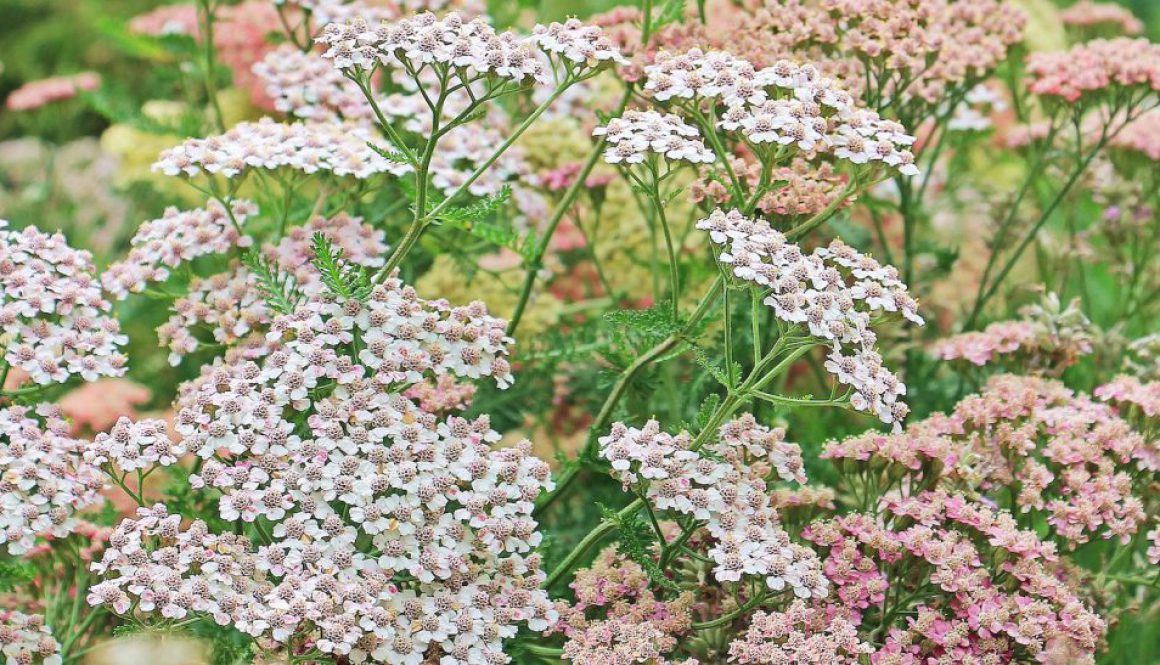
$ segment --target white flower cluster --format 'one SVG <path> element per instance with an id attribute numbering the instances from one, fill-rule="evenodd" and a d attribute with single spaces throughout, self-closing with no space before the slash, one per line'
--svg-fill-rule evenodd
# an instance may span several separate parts
<path id="1" fill-rule="evenodd" d="M 724 248 L 718 259 L 729 266 L 737 278 L 754 283 L 771 292 L 763 302 L 772 307 L 779 320 L 806 327 L 810 335 L 828 341 L 833 347 L 825 366 L 842 383 L 852 387 L 851 405 L 856 409 L 871 412 L 886 423 L 898 423 L 909 410 L 900 399 L 906 392 L 905 385 L 885 367 L 876 347 L 877 336 L 871 328 L 872 317 L 878 313 L 897 313 L 919 326 L 924 323 L 917 311 L 917 305 L 893 267 L 881 265 L 871 257 L 863 255 L 838 240 L 808 255 L 763 220 L 746 218 L 740 212 L 716 210 L 697 223 L 697 228 L 708 232 L 713 243 Z"/>
<path id="2" fill-rule="evenodd" d="M 184 356 L 198 350 L 200 343 L 194 331 L 200 328 L 207 329 L 217 344 L 230 345 L 259 330 L 270 321 L 271 317 L 255 276 L 245 267 L 236 264 L 230 271 L 202 279 L 194 279 L 184 296 L 173 302 L 174 313 L 158 330 L 159 342 L 170 349 L 170 362 L 176 365 Z M 321 293 L 323 285 L 311 262 L 314 257 L 312 243 L 314 234 L 323 233 L 350 264 L 372 269 L 383 266 L 388 249 L 383 231 L 374 228 L 357 218 L 342 213 L 332 218 L 316 217 L 303 226 L 293 227 L 277 246 L 263 246 L 263 254 L 282 272 L 292 278 L 298 291 L 307 297 Z"/>
<path id="3" fill-rule="evenodd" d="M 253 66 L 253 71 L 265 84 L 265 91 L 278 111 L 302 119 L 322 122 L 365 121 L 373 119 L 373 110 L 363 94 L 354 83 L 347 79 L 326 60 L 314 52 L 303 52 L 291 45 L 285 44 L 271 52 Z"/>
<path id="4" fill-rule="evenodd" d="M 71 375 L 79 375 L 89 382 L 100 377 L 121 376 L 125 370 L 126 358 L 118 349 L 128 341 L 120 330 L 119 323 L 108 314 L 112 306 L 102 295 L 89 252 L 70 248 L 62 234 L 48 235 L 32 227 L 19 231 L 10 230 L 6 221 L 0 219 L 0 328 L 6 338 L 4 360 L 9 366 L 23 369 L 36 384 L 64 383 Z"/>
<path id="5" fill-rule="evenodd" d="M 857 106 L 854 98 L 833 79 L 821 76 L 813 66 L 780 61 L 769 67 L 757 69 L 749 62 L 720 51 L 705 52 L 693 49 L 680 55 L 660 53 L 655 63 L 646 67 L 644 90 L 659 102 L 674 100 L 713 100 L 723 105 L 718 126 L 728 131 L 739 131 L 753 144 L 769 143 L 794 146 L 806 153 L 826 153 L 855 164 L 879 162 L 895 168 L 904 175 L 916 175 L 918 171 L 910 147 L 915 141 L 899 123 L 881 118 L 877 113 Z"/>
<path id="6" fill-rule="evenodd" d="M 109 465 L 124 473 L 145 470 L 155 466 L 169 466 L 175 464 L 179 458 L 185 454 L 184 446 L 170 439 L 165 421 L 154 419 L 135 421 L 122 416 L 109 431 L 98 434 L 94 440 L 84 448 L 83 459 L 88 463 L 98 467 Z"/>
<path id="7" fill-rule="evenodd" d="M 554 22 L 547 26 L 535 25 L 530 41 L 546 53 L 560 55 L 569 61 L 583 65 L 594 66 L 606 61 L 622 64 L 628 64 L 613 41 L 606 36 L 598 26 L 584 24 L 576 18 L 569 18 L 564 24 Z"/>
<path id="8" fill-rule="evenodd" d="M 247 218 L 257 213 L 257 206 L 249 201 L 239 199 L 232 202 L 229 212 L 219 203 L 212 200 L 206 208 L 182 211 L 172 207 L 166 209 L 162 217 L 145 223 L 140 226 L 131 241 L 132 248 L 126 258 L 109 266 L 101 276 L 103 288 L 119 300 L 132 293 L 141 293 L 149 282 L 164 282 L 170 275 L 170 269 L 205 255 L 226 253 L 235 247 L 249 247 L 253 240 L 239 231 Z"/>
<path id="9" fill-rule="evenodd" d="M 674 436 L 661 431 L 657 421 L 649 421 L 641 430 L 614 422 L 610 434 L 599 439 L 600 455 L 612 464 L 612 476 L 628 485 L 644 485 L 645 496 L 656 509 L 674 511 L 704 522 L 714 542 L 708 553 L 715 563 L 714 574 L 718 581 L 739 581 L 743 575 L 762 576 L 771 590 L 780 591 L 789 587 L 798 598 L 825 597 L 829 585 L 814 551 L 793 542 L 781 526 L 765 487 L 771 475 L 783 480 L 805 481 L 799 447 L 783 440 L 784 432 L 763 427 L 747 414 L 720 427 L 719 440 L 704 447 L 709 456 L 691 449 L 691 437 L 686 431 Z"/>
<path id="10" fill-rule="evenodd" d="M 481 303 L 455 309 L 442 301 L 424 301 L 395 278 L 375 287 L 366 301 L 317 298 L 272 323 L 268 352 L 257 362 L 238 359 L 211 367 L 182 391 L 175 426 L 188 450 L 206 460 L 191 483 L 222 492 L 217 511 L 224 520 L 262 523 L 271 540 L 256 547 L 230 534 L 212 535 L 201 522 L 182 532 L 179 519 L 158 507 L 120 526 L 97 569 L 109 578 L 92 589 L 90 600 L 124 612 L 133 605 L 171 618 L 198 611 L 250 634 L 285 642 L 305 636 L 321 651 L 359 661 L 418 664 L 433 656 L 446 665 L 507 663 L 501 642 L 514 636 L 519 623 L 539 632 L 554 623 L 557 613 L 540 587 L 544 578 L 535 549 L 541 537 L 531 515 L 537 495 L 551 485 L 548 465 L 530 455 L 530 443 L 492 449 L 499 437 L 485 416 L 472 420 L 429 413 L 403 394 L 411 387 L 442 376 L 493 377 L 502 387 L 510 382 L 504 321 L 489 317 Z M 149 545 L 155 535 L 163 539 L 159 548 Z"/>
<path id="11" fill-rule="evenodd" d="M 68 426 L 55 406 L 41 405 L 33 412 L 28 407 L 14 406 L 0 409 L 0 548 L 5 545 L 9 554 L 19 556 L 33 547 L 38 535 L 67 536 L 77 525 L 76 512 L 98 502 L 104 482 L 101 472 L 81 459 L 81 450 L 86 443 L 69 437 Z"/>
<path id="12" fill-rule="evenodd" d="M 61 645 L 53 636 L 42 615 L 29 615 L 13 610 L 1 610 L 0 615 L 0 653 L 4 658 L 5 665 L 61 665 L 63 661 L 60 655 Z"/>
<path id="13" fill-rule="evenodd" d="M 382 173 L 401 175 L 409 171 L 410 166 L 386 159 L 367 145 L 377 138 L 365 126 L 318 122 L 283 124 L 264 118 L 256 122 L 240 123 L 221 135 L 204 138 L 194 138 L 164 152 L 152 168 L 167 175 L 195 176 L 202 173 L 234 178 L 251 169 L 273 169 L 287 168 L 307 174 L 327 172 L 336 176 L 363 179 Z"/>
<path id="14" fill-rule="evenodd" d="M 606 136 L 606 141 L 609 146 L 604 153 L 604 160 L 611 164 L 635 164 L 644 162 L 650 152 L 658 154 L 670 160 L 685 161 L 695 164 L 714 162 L 715 155 L 706 148 L 697 129 L 685 123 L 677 115 L 660 113 L 653 111 L 626 111 L 622 116 L 611 119 L 607 125 L 595 128 L 593 132 L 594 136 Z"/>
<path id="15" fill-rule="evenodd" d="M 428 65 L 437 64 L 462 69 L 474 74 L 497 77 L 517 82 L 527 79 L 547 82 L 547 73 L 543 61 L 513 32 L 498 33 L 482 19 L 465 20 L 461 15 L 453 12 L 440 19 L 429 11 L 391 23 L 384 23 L 372 28 L 361 17 L 347 24 L 333 23 L 327 25 L 316 41 L 329 47 L 324 54 L 339 69 L 371 69 L 380 63 L 417 71 Z"/>

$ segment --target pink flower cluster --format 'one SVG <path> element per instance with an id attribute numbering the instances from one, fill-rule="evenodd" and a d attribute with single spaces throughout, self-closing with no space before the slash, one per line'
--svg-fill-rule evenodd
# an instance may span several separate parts
<path id="1" fill-rule="evenodd" d="M 97 469 L 81 459 L 81 453 L 87 443 L 70 437 L 67 423 L 56 408 L 48 405 L 41 405 L 34 410 L 19 405 L 0 409 L 0 505 L 4 506 L 0 519 L 0 543 L 11 555 L 18 556 L 32 549 L 38 536 L 64 537 L 79 525 L 75 513 L 101 501 L 100 492 L 104 485 L 103 478 Z"/>
<path id="2" fill-rule="evenodd" d="M 207 328 L 216 344 L 231 345 L 260 330 L 270 322 L 271 316 L 255 275 L 242 265 L 234 264 L 231 271 L 193 280 L 184 296 L 173 303 L 174 314 L 158 330 L 159 342 L 170 349 L 170 362 L 176 365 L 185 356 L 197 350 L 201 344 L 195 331 Z M 363 223 L 361 218 L 351 217 L 344 213 L 331 218 L 316 217 L 304 225 L 292 228 L 277 246 L 265 245 L 262 250 L 264 256 L 277 268 L 292 279 L 297 290 L 305 296 L 319 295 L 323 289 L 323 284 L 311 262 L 314 257 L 312 242 L 314 234 L 322 233 L 350 264 L 367 268 L 382 267 L 388 249 L 383 232 Z"/>
<path id="3" fill-rule="evenodd" d="M 1113 137 L 1110 143 L 1114 148 L 1125 151 L 1137 153 L 1151 162 L 1160 162 L 1160 111 L 1152 110 L 1141 114 L 1129 123 L 1125 124 L 1118 134 Z"/>
<path id="4" fill-rule="evenodd" d="M 117 321 L 109 315 L 112 306 L 102 295 L 89 252 L 70 248 L 62 234 L 48 235 L 31 226 L 19 231 L 8 229 L 6 221 L 0 220 L 0 329 L 8 337 L 3 356 L 8 366 L 23 369 L 36 384 L 62 383 L 77 374 L 87 381 L 124 374 L 127 359 L 119 350 L 127 341 Z"/>
<path id="5" fill-rule="evenodd" d="M 199 257 L 214 254 L 224 254 L 237 247 L 249 247 L 253 239 L 240 232 L 248 217 L 257 214 L 257 206 L 251 202 L 239 199 L 231 202 L 229 212 L 217 201 L 211 201 L 206 208 L 182 211 L 170 206 L 161 218 L 146 222 L 140 226 L 131 241 L 132 246 L 127 257 L 109 266 L 101 277 L 104 290 L 121 300 L 131 293 L 141 293 L 150 282 L 163 282 L 169 278 L 170 270 Z"/>
<path id="6" fill-rule="evenodd" d="M 1083 27 L 1107 25 L 1115 28 L 1127 35 L 1137 35 L 1143 32 L 1144 24 L 1128 9 L 1118 4 L 1102 2 L 1094 2 L 1090 0 L 1079 0 L 1078 2 L 1064 10 L 1060 14 L 1060 19 L 1065 25 Z"/>
<path id="7" fill-rule="evenodd" d="M 884 267 L 838 240 L 808 255 L 763 220 L 746 218 L 740 212 L 715 210 L 710 216 L 697 222 L 697 228 L 708 232 L 712 242 L 724 248 L 718 259 L 738 278 L 772 291 L 764 300 L 783 322 L 804 327 L 810 336 L 823 340 L 834 347 L 825 366 L 841 383 L 852 387 L 851 405 L 856 409 L 870 412 L 886 423 L 898 422 L 905 417 L 908 408 L 900 400 L 906 389 L 899 379 L 883 366 L 881 356 L 876 349 L 877 336 L 871 328 L 872 317 L 880 313 L 895 313 L 920 326 L 924 321 L 917 313 L 917 305 L 893 267 Z"/>
<path id="8" fill-rule="evenodd" d="M 50 628 L 42 615 L 29 615 L 13 610 L 1 610 L 0 615 L 0 653 L 8 665 L 61 665 L 63 661 L 60 654 L 61 646 L 53 636 Z"/>
<path id="9" fill-rule="evenodd" d="M 649 421 L 641 430 L 615 422 L 609 434 L 599 439 L 601 457 L 612 465 L 611 476 L 627 486 L 637 486 L 655 509 L 686 515 L 705 522 L 708 534 L 715 540 L 708 554 L 714 562 L 714 576 L 718 582 L 739 582 L 744 575 L 764 578 L 768 589 L 778 592 L 788 589 L 801 599 L 825 595 L 828 588 L 812 551 L 792 542 L 782 527 L 765 489 L 768 478 L 805 482 L 799 447 L 783 441 L 784 432 L 759 426 L 750 414 L 722 425 L 717 440 L 703 447 L 708 456 L 691 448 L 692 438 L 686 431 L 674 436 L 662 432 L 657 421 Z"/>
<path id="10" fill-rule="evenodd" d="M 692 591 L 683 591 L 673 598 L 662 600 L 650 588 L 650 579 L 640 565 L 618 554 L 615 548 L 609 547 L 602 551 L 588 568 L 577 571 L 571 586 L 576 596 L 576 602 L 558 602 L 560 619 L 553 630 L 565 634 L 564 657 L 577 665 L 600 665 L 646 663 L 653 665 L 668 665 L 667 654 L 691 628 L 691 609 L 696 600 Z M 687 665 L 695 665 L 695 661 L 682 661 Z"/>
<path id="11" fill-rule="evenodd" d="M 607 125 L 593 129 L 593 136 L 605 136 L 608 147 L 603 154 L 607 163 L 632 165 L 644 162 L 651 152 L 673 161 L 686 161 L 694 164 L 715 162 L 714 153 L 706 148 L 697 129 L 685 123 L 675 114 L 661 114 L 654 111 L 635 111 L 629 110 L 619 117 L 611 119 Z"/>
<path id="12" fill-rule="evenodd" d="M 1030 77 L 1029 88 L 1032 93 L 1073 103 L 1115 88 L 1140 89 L 1145 92 L 1160 92 L 1160 45 L 1141 39 L 1122 38 L 1098 39 L 1076 45 L 1066 52 L 1034 53 L 1027 58 L 1026 69 Z"/>
<path id="13" fill-rule="evenodd" d="M 1011 46 L 1021 41 L 1027 20 L 1022 10 L 1000 0 L 973 0 L 967 3 L 950 0 L 821 0 L 815 3 L 796 0 L 775 0 L 764 3 L 756 15 L 757 26 L 791 42 L 794 53 L 815 48 L 829 56 L 857 62 L 857 70 L 847 75 L 872 78 L 873 92 L 881 97 L 898 96 L 903 104 L 918 98 L 929 104 L 942 103 L 956 87 L 985 76 L 1004 61 Z"/>
<path id="14" fill-rule="evenodd" d="M 184 446 L 179 442 L 175 444 L 170 438 L 164 420 L 146 420 L 134 421 L 122 416 L 109 431 L 98 434 L 94 440 L 84 448 L 83 459 L 94 466 L 118 470 L 121 474 L 148 470 L 157 466 L 169 466 L 175 464 L 179 458 L 185 454 Z"/>
<path id="15" fill-rule="evenodd" d="M 30 82 L 13 91 L 6 99 L 6 107 L 12 111 L 29 111 L 56 102 L 74 98 L 78 92 L 96 90 L 100 85 L 100 76 L 93 72 L 84 72 L 73 75 L 48 78 Z"/>
<path id="16" fill-rule="evenodd" d="M 800 600 L 796 600 L 783 610 L 774 612 L 756 612 L 744 634 L 729 645 L 730 661 L 745 664 L 778 665 L 795 665 L 799 663 L 810 663 L 840 665 L 857 665 L 862 662 L 863 655 L 874 652 L 873 646 L 859 639 L 856 625 L 824 606 L 808 605 Z"/>
<path id="17" fill-rule="evenodd" d="M 364 179 L 383 172 L 401 176 L 410 169 L 408 165 L 388 160 L 367 146 L 376 138 L 365 126 L 318 122 L 283 124 L 264 117 L 261 121 L 240 123 L 221 135 L 204 138 L 194 138 L 164 152 L 152 168 L 167 175 L 192 177 L 204 173 L 233 179 L 253 169 L 289 169 L 306 174 L 327 173 L 337 176 Z"/>
<path id="18" fill-rule="evenodd" d="M 946 360 L 965 359 L 976 365 L 982 366 L 992 362 L 999 356 L 1020 354 L 1023 368 L 1032 373 L 1057 375 L 1080 358 L 1092 352 L 1095 329 L 1076 300 L 1063 307 L 1055 293 L 1048 293 L 1041 302 L 1020 308 L 1020 319 L 993 323 L 982 331 L 964 333 L 936 342 L 931 348 L 931 354 L 936 358 Z"/>
<path id="19" fill-rule="evenodd" d="M 880 118 L 877 113 L 857 106 L 853 97 L 832 79 L 821 76 L 814 67 L 781 61 L 769 67 L 758 69 L 748 62 L 721 51 L 704 52 L 694 49 L 680 55 L 659 54 L 655 63 L 645 68 L 646 78 L 644 89 L 657 102 L 670 102 L 680 109 L 687 99 L 695 105 L 708 101 L 725 106 L 717 126 L 728 131 L 738 131 L 753 145 L 794 146 L 805 154 L 826 153 L 855 164 L 883 163 L 907 175 L 918 174 L 910 148 L 914 140 L 899 123 Z"/>
<path id="20" fill-rule="evenodd" d="M 1116 377 L 1110 382 L 1096 388 L 1093 393 L 1098 399 L 1119 404 L 1121 409 L 1137 408 L 1147 419 L 1160 415 L 1160 382 L 1143 382 L 1138 378 L 1127 375 L 1121 375 Z"/>
<path id="21" fill-rule="evenodd" d="M 1039 330 L 1029 321 L 1005 321 L 988 325 L 983 331 L 967 332 L 938 341 L 931 348 L 931 355 L 938 359 L 950 361 L 963 358 L 974 365 L 983 366 L 992 362 L 997 356 L 1015 353 L 1037 337 Z"/>
<path id="22" fill-rule="evenodd" d="M 1092 657 L 1107 627 L 1079 598 L 1076 591 L 1063 582 L 1065 570 L 1056 566 L 1051 545 L 1040 542 L 1034 532 L 1016 529 L 1014 517 L 952 494 L 934 491 L 886 503 L 887 514 L 880 520 L 868 514 L 855 513 L 811 524 L 802 535 L 827 552 L 825 568 L 843 603 L 835 610 L 861 625 L 863 610 L 873 607 L 895 619 L 886 626 L 885 641 L 870 658 L 877 665 L 916 665 L 933 662 L 1024 662 L 1073 663 Z M 895 572 L 923 570 L 918 577 Z"/>
<path id="23" fill-rule="evenodd" d="M 210 533 L 200 521 L 185 529 L 160 506 L 120 525 L 98 569 L 108 579 L 93 589 L 89 600 L 125 612 L 135 600 L 138 609 L 177 618 L 192 610 L 280 644 L 305 636 L 323 653 L 383 663 L 421 663 L 427 655 L 443 655 L 443 662 L 487 665 L 508 661 L 502 645 L 522 623 L 539 632 L 553 624 L 557 613 L 540 587 L 539 533 L 531 512 L 538 493 L 552 486 L 547 465 L 530 454 L 530 443 L 492 449 L 499 437 L 485 416 L 471 420 L 427 412 L 404 394 L 415 385 L 449 375 L 465 379 L 492 377 L 502 388 L 511 382 L 504 322 L 489 316 L 481 303 L 455 308 L 442 301 L 425 301 L 395 278 L 373 288 L 365 301 L 328 296 L 306 300 L 295 313 L 274 319 L 265 352 L 255 361 L 236 356 L 205 369 L 201 377 L 182 389 L 175 426 L 184 447 L 205 460 L 191 485 L 221 492 L 217 508 L 222 520 L 261 524 L 271 540 L 258 543 Z"/>
<path id="24" fill-rule="evenodd" d="M 1111 407 L 1076 394 L 1057 381 L 1042 378 L 1002 375 L 992 378 L 981 393 L 964 398 L 949 415 L 937 415 L 909 426 L 905 432 L 888 437 L 871 433 L 828 444 L 821 457 L 860 463 L 874 469 L 882 462 L 898 465 L 926 484 L 979 489 L 998 501 L 1009 501 L 1013 511 L 1042 513 L 1057 538 L 1071 547 L 1088 542 L 1095 535 L 1127 543 L 1147 519 L 1135 477 L 1152 473 L 1160 464 L 1154 449 Z"/>

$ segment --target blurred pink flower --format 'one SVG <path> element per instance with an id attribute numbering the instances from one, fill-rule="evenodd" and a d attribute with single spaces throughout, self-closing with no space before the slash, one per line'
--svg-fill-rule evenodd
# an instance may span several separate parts
<path id="1" fill-rule="evenodd" d="M 100 86 L 101 78 L 94 72 L 83 72 L 77 74 L 47 78 L 27 83 L 10 94 L 6 101 L 7 109 L 14 111 L 24 111 L 36 109 L 51 103 L 65 100 L 75 97 L 78 92 L 94 90 Z"/>

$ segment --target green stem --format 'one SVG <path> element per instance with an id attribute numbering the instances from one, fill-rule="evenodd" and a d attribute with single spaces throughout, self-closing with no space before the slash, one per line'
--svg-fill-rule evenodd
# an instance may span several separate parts
<path id="1" fill-rule="evenodd" d="M 204 50 L 204 67 L 206 92 L 215 118 L 216 127 L 219 132 L 225 131 L 224 116 L 219 103 L 217 91 L 214 31 L 216 5 L 214 0 L 199 0 L 198 4 L 202 15 L 203 32 L 202 39 Z"/>
<path id="2" fill-rule="evenodd" d="M 742 605 L 732 612 L 712 620 L 705 622 L 696 622 L 691 625 L 692 630 L 699 631 L 726 625 L 760 605 L 767 599 L 764 593 L 759 595 Z"/>
<path id="3" fill-rule="evenodd" d="M 637 374 L 654 361 L 676 347 L 699 323 L 708 314 L 724 285 L 724 279 L 718 278 L 699 303 L 698 307 L 679 331 L 668 337 L 644 353 L 623 371 L 608 395 L 589 430 L 589 435 L 584 449 L 580 455 L 581 460 L 587 458 L 595 447 L 597 439 L 611 420 L 612 413 L 627 389 Z M 566 491 L 577 477 L 581 466 L 577 463 L 570 464 L 557 480 L 556 488 L 551 492 L 542 496 L 537 503 L 536 512 L 540 513 Z"/>
<path id="4" fill-rule="evenodd" d="M 521 320 L 531 295 L 542 260 L 549 247 L 551 239 L 562 218 L 571 207 L 603 151 L 606 144 L 605 138 L 601 137 L 594 146 L 577 176 L 553 210 L 529 264 L 516 306 L 509 321 L 507 332 L 509 336 L 513 335 Z M 631 98 L 632 85 L 626 87 L 617 115 L 621 114 Z"/>
<path id="5" fill-rule="evenodd" d="M 547 589 L 552 587 L 557 581 L 573 569 L 580 558 L 594 545 L 606 535 L 617 528 L 614 521 L 604 520 L 586 535 L 561 563 L 554 568 L 545 581 L 543 588 Z M 643 507 L 644 501 L 636 498 L 633 502 L 618 512 L 617 517 L 621 519 L 629 518 Z"/>

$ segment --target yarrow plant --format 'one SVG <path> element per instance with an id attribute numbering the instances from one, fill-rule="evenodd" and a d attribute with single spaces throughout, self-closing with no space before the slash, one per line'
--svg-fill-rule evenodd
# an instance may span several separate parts
<path id="1" fill-rule="evenodd" d="M 4 665 L 135 664 L 122 648 L 176 661 L 179 642 L 214 664 L 613 665 L 832 663 L 888 665 L 1152 662 L 1160 601 L 1160 296 L 1158 52 L 1142 22 L 1121 7 L 1083 1 L 1059 12 L 1008 0 L 769 0 L 740 3 L 671 2 L 609 7 L 523 3 L 517 8 L 466 0 L 192 0 L 122 21 L 101 6 L 101 63 L 88 63 L 32 25 L 24 53 L 60 52 L 61 72 L 96 71 L 35 81 L 45 65 L 4 57 L 12 88 L 0 151 L 0 270 L 0 651 Z"/>

